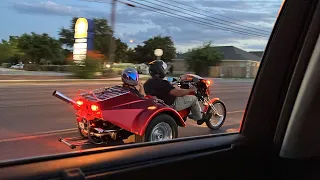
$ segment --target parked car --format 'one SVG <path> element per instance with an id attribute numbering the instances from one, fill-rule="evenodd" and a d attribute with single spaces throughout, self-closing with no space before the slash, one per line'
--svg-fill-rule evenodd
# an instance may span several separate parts
<path id="1" fill-rule="evenodd" d="M 17 65 L 13 65 L 9 68 L 19 69 L 23 69 L 24 65 L 25 64 L 15 64 Z"/>
<path id="2" fill-rule="evenodd" d="M 149 68 L 147 64 L 143 63 L 135 65 L 135 67 L 134 67 L 137 71 L 139 74 L 143 74 L 148 75 L 149 73 Z"/>

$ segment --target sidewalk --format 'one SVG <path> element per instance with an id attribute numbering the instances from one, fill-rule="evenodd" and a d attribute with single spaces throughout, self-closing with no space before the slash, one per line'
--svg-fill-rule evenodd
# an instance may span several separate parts
<path id="1" fill-rule="evenodd" d="M 8 76 L 12 75 L 13 76 L 66 76 L 73 75 L 70 73 L 57 72 L 47 71 L 28 71 L 16 69 L 4 68 L 0 67 L 0 76 L 4 76 L 2 75 Z"/>

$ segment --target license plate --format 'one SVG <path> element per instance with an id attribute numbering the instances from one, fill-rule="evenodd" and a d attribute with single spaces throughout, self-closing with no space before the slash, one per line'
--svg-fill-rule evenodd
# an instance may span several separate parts
<path id="1" fill-rule="evenodd" d="M 84 123 L 83 122 L 79 122 L 79 127 L 82 129 L 84 129 Z"/>

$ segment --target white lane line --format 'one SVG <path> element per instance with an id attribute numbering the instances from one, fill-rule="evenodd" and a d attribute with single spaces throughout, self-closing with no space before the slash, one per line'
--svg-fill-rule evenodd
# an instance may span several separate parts
<path id="1" fill-rule="evenodd" d="M 33 139 L 35 138 L 46 137 L 61 134 L 67 134 L 75 132 L 77 132 L 77 128 L 68 128 L 70 129 L 65 129 L 49 131 L 36 133 L 27 135 L 20 137 L 10 138 L 4 139 L 0 139 L 0 143 L 12 141 L 17 141 L 22 140 Z M 235 111 L 227 112 L 227 114 L 243 113 L 245 111 L 243 110 L 237 110 L 239 111 Z"/>
<path id="2" fill-rule="evenodd" d="M 77 128 L 70 128 L 68 129 L 56 130 L 52 131 L 42 132 L 31 134 L 19 137 L 3 139 L 0 139 L 0 143 L 12 141 L 17 141 L 21 140 L 32 139 L 41 137 L 45 137 L 54 135 L 63 134 L 68 134 L 70 133 L 77 132 Z"/>
<path id="3" fill-rule="evenodd" d="M 239 111 L 235 111 L 227 112 L 227 114 L 232 114 L 239 113 L 243 113 L 245 111 L 243 110 L 237 110 Z"/>

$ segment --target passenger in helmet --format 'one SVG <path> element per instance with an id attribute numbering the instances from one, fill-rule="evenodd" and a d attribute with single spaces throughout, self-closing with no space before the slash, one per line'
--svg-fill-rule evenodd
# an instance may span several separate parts
<path id="1" fill-rule="evenodd" d="M 196 91 L 196 88 L 194 87 L 190 89 L 182 89 L 174 86 L 168 81 L 163 79 L 165 78 L 167 69 L 167 65 L 164 61 L 160 60 L 156 60 L 149 63 L 149 71 L 151 78 L 147 80 L 144 84 L 144 88 L 147 95 L 151 95 L 163 100 L 167 105 L 172 106 L 175 110 L 179 111 L 191 107 L 191 112 L 194 120 L 196 120 L 198 125 L 202 124 L 210 118 L 210 117 L 202 114 L 200 106 L 197 97 L 193 95 L 188 95 L 192 92 Z"/>
<path id="2" fill-rule="evenodd" d="M 140 97 L 144 97 L 145 95 L 144 88 L 142 84 L 139 80 L 139 75 L 135 68 L 127 68 L 126 69 L 122 71 L 122 73 L 121 78 L 123 83 L 123 87 L 127 88 L 132 92 L 136 94 Z"/>

